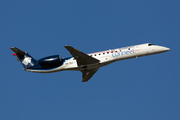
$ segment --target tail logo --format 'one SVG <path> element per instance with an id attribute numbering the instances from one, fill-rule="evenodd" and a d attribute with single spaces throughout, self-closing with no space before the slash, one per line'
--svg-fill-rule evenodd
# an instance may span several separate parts
<path id="1" fill-rule="evenodd" d="M 25 65 L 31 64 L 29 65 L 33 66 L 34 65 L 31 61 L 32 58 L 31 58 L 27 56 L 25 56 L 24 60 L 21 62 Z"/>

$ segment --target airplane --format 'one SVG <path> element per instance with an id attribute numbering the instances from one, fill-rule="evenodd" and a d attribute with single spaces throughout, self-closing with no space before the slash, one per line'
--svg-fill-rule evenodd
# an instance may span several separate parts
<path id="1" fill-rule="evenodd" d="M 13 55 L 17 56 L 17 61 L 21 62 L 24 68 L 23 70 L 32 72 L 41 73 L 49 73 L 67 70 L 71 70 L 80 71 L 82 72 L 82 82 L 86 82 L 97 72 L 99 68 L 117 61 L 133 58 L 136 58 L 144 56 L 156 54 L 165 52 L 170 50 L 170 48 L 165 47 L 148 43 L 144 44 L 136 45 L 131 46 L 114 49 L 111 49 L 94 53 L 86 54 L 70 46 L 64 46 L 69 52 L 72 56 L 73 57 L 63 58 L 59 55 L 55 55 L 46 57 L 38 60 L 36 60 L 27 53 L 15 47 L 9 48 L 16 53 L 12 54 Z"/>

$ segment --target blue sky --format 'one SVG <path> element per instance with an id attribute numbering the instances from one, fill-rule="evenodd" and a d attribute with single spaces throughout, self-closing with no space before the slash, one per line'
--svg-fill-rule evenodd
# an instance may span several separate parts
<path id="1" fill-rule="evenodd" d="M 180 1 L 176 0 L 150 0 L 152 1 L 136 0 L 69 0 L 64 1 L 58 0 L 49 1 L 47 0 L 15 0 L 0 0 L 0 22 L 1 58 L 0 101 L 0 120 L 38 120 L 40 119 L 47 120 L 51 119 L 56 120 L 70 120 L 74 119 L 83 120 L 101 119 L 106 120 L 112 119 L 117 120 L 121 119 L 126 120 L 180 120 L 180 98 L 179 94 L 180 90 L 179 63 L 180 58 L 179 54 L 180 34 Z M 70 45 L 86 53 L 90 53 L 110 49 L 145 43 L 150 43 L 165 46 L 172 49 L 165 53 L 117 62 L 102 68 L 94 75 L 90 81 L 82 84 L 81 72 L 70 71 L 66 71 L 48 74 L 44 74 L 32 73 L 24 71 L 22 66 L 11 53 L 10 47 L 17 47 L 27 52 L 36 59 L 39 59 L 46 56 L 59 54 L 63 57 L 67 57 L 71 56 L 68 51 L 63 46 Z"/>

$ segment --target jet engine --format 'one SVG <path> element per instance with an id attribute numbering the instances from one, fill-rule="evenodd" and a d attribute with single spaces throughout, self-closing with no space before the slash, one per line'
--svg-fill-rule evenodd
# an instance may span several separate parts
<path id="1" fill-rule="evenodd" d="M 54 56 L 49 56 L 38 60 L 39 64 L 43 67 L 48 68 L 58 67 L 59 65 L 63 63 L 63 60 L 62 60 L 60 55 L 52 55 Z"/>

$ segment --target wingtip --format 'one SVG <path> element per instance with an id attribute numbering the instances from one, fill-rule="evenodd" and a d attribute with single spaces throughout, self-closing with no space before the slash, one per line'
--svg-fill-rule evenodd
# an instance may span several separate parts
<path id="1" fill-rule="evenodd" d="M 11 50 L 17 47 L 10 47 Z"/>
<path id="2" fill-rule="evenodd" d="M 68 47 L 72 47 L 70 45 L 66 45 L 63 47 L 67 48 Z"/>
<path id="3" fill-rule="evenodd" d="M 83 83 L 88 81 L 90 79 L 86 80 L 82 79 L 82 81 Z"/>

